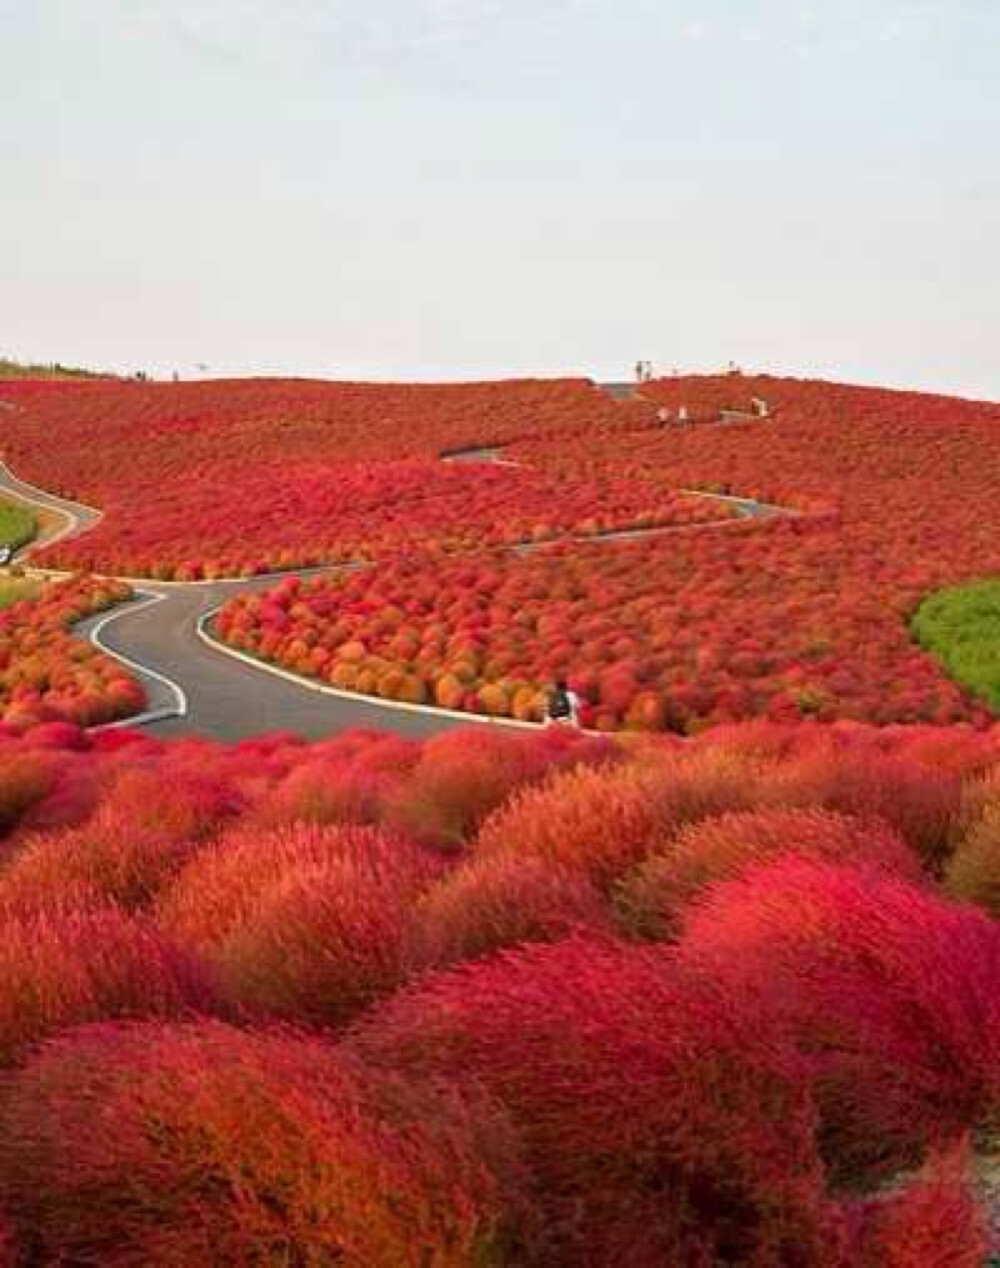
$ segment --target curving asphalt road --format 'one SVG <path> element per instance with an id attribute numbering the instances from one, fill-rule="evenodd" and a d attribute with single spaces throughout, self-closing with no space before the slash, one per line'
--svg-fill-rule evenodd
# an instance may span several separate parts
<path id="1" fill-rule="evenodd" d="M 277 575 L 219 582 L 181 583 L 134 582 L 137 600 L 79 625 L 79 632 L 128 666 L 142 680 L 149 702 L 147 713 L 117 725 L 142 726 L 163 737 L 198 735 L 228 743 L 269 731 L 288 731 L 317 740 L 339 731 L 361 727 L 387 729 L 406 737 L 423 738 L 459 727 L 490 720 L 399 707 L 361 697 L 322 692 L 316 684 L 280 676 L 265 666 L 245 663 L 198 632 L 209 615 L 233 595 L 273 588 Z M 37 540 L 18 554 L 25 562 L 34 551 L 69 536 L 86 532 L 102 518 L 99 510 L 59 497 L 21 481 L 0 462 L 0 493 L 53 514 Z M 734 505 L 743 518 L 796 513 L 750 500 L 690 491 L 698 496 Z M 445 456 L 451 461 L 504 461 L 499 450 L 470 450 Z M 613 541 L 707 527 L 700 525 L 685 529 L 633 530 L 606 534 L 601 540 Z M 292 575 L 312 575 L 333 569 L 310 569 Z M 539 547 L 527 544 L 516 549 L 524 553 Z M 732 525 L 733 519 L 716 521 L 718 525 Z M 498 721 L 491 725 L 519 725 Z"/>

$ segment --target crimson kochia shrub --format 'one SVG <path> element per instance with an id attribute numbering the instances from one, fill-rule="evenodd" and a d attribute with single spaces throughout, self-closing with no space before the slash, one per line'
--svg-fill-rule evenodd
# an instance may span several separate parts
<path id="1" fill-rule="evenodd" d="M 327 1044 L 289 1031 L 255 1035 L 204 1021 L 195 1025 L 104 1025 L 84 1028 L 48 1044 L 10 1080 L 0 1113 L 0 1202 L 10 1213 L 32 1263 L 169 1264 L 197 1268 L 223 1264 L 342 1264 L 356 1268 L 386 1265 L 451 1268 L 517 1261 L 524 1212 L 515 1138 L 500 1114 L 428 1088 L 417 1090 L 357 1069 Z"/>
<path id="2" fill-rule="evenodd" d="M 825 1155 L 837 1175 L 855 1182 L 917 1165 L 930 1144 L 954 1139 L 991 1120 L 1000 1104 L 1000 927 L 975 909 L 949 903 L 932 891 L 871 865 L 843 866 L 789 855 L 714 887 L 687 915 L 679 947 L 680 960 L 726 995 L 733 1010 L 781 1026 L 802 1055 L 820 1114 Z"/>
<path id="3" fill-rule="evenodd" d="M 624 948 L 600 939 L 576 937 L 553 946 L 531 947 L 435 976 L 374 1010 L 347 1045 L 361 1061 L 421 1081 L 438 1079 L 479 1088 L 496 1097 L 518 1127 L 549 1237 L 546 1264 L 628 1264 L 638 1268 L 675 1264 L 839 1263 L 840 1218 L 823 1196 L 824 1176 L 815 1147 L 813 1110 L 801 1069 L 766 1021 L 733 1014 L 724 998 L 680 975 L 666 953 Z"/>

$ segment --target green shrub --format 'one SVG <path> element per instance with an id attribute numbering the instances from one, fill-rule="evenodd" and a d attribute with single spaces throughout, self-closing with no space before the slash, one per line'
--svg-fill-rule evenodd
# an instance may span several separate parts
<path id="1" fill-rule="evenodd" d="M 920 644 L 941 662 L 949 674 L 990 705 L 995 711 L 1000 712 L 1000 580 L 988 580 L 941 591 L 925 601 L 913 619 L 913 631 Z"/>

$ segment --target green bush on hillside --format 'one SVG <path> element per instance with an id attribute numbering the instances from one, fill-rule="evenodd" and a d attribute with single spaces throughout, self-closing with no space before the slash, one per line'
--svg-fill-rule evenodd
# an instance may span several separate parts
<path id="1" fill-rule="evenodd" d="M 921 645 L 940 660 L 950 675 L 987 702 L 1000 714 L 1000 580 L 989 580 L 941 591 L 924 602 L 913 619 L 913 630 Z"/>

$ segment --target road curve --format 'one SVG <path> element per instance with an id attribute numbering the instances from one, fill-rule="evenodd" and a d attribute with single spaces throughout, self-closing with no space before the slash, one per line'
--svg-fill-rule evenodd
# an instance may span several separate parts
<path id="1" fill-rule="evenodd" d="M 165 593 L 162 602 L 149 606 L 129 605 L 101 631 L 101 645 L 112 653 L 149 666 L 181 686 L 186 700 L 185 714 L 152 722 L 147 729 L 164 737 L 197 734 L 228 743 L 270 731 L 289 730 L 309 739 L 319 739 L 339 731 L 360 727 L 386 729 L 407 737 L 424 738 L 461 725 L 453 719 L 394 711 L 359 697 L 348 699 L 323 695 L 216 651 L 197 637 L 198 621 L 238 592 L 268 589 L 275 585 L 274 577 L 263 577 L 236 585 L 184 586 Z"/>
<path id="2" fill-rule="evenodd" d="M 273 575 L 219 582 L 178 583 L 134 582 L 137 599 L 80 625 L 77 631 L 123 662 L 143 683 L 149 703 L 147 713 L 118 725 L 141 725 L 160 737 L 200 736 L 228 743 L 266 732 L 289 731 L 308 739 L 319 739 L 350 728 L 375 728 L 418 739 L 484 721 L 471 715 L 450 716 L 435 710 L 403 710 L 362 697 L 322 694 L 307 682 L 296 682 L 235 658 L 199 637 L 199 622 L 235 594 L 268 590 L 280 579 Z M 36 541 L 18 553 L 19 560 L 27 561 L 34 551 L 69 536 L 85 533 L 102 517 L 99 510 L 64 499 L 21 481 L 0 462 L 0 493 L 53 514 Z M 730 505 L 745 519 L 793 513 L 747 499 L 691 492 Z M 451 460 L 504 462 L 499 451 L 470 451 L 446 456 Z M 686 529 L 624 531 L 604 535 L 608 542 L 675 531 L 694 531 Z M 291 575 L 311 575 L 332 569 L 309 569 Z M 537 549 L 527 544 L 521 550 Z"/>

